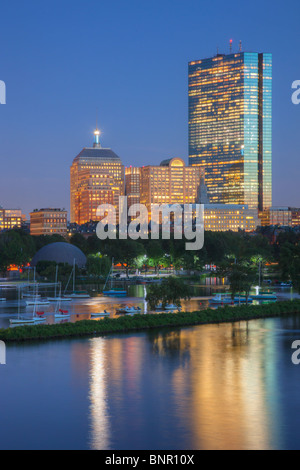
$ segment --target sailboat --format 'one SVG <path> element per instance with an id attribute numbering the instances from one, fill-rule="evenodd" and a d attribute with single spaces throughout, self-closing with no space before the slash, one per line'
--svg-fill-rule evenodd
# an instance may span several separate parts
<path id="1" fill-rule="evenodd" d="M 36 286 L 36 302 L 34 305 L 33 314 L 32 318 L 27 317 L 23 316 L 20 315 L 20 297 L 21 299 L 20 291 L 20 287 L 18 290 L 18 317 L 13 319 L 10 319 L 9 321 L 11 325 L 22 324 L 33 324 L 40 323 L 46 321 L 46 317 L 44 316 L 44 312 L 41 312 L 37 311 L 38 295 L 38 286 Z"/>
<path id="2" fill-rule="evenodd" d="M 74 263 L 72 272 L 70 277 L 66 288 L 65 291 L 66 292 L 70 279 L 73 273 L 73 293 L 68 296 L 69 297 L 72 299 L 81 299 L 90 298 L 90 295 L 85 291 L 77 291 L 75 290 L 76 280 L 76 261 L 74 258 Z M 64 299 L 66 298 L 64 294 Z"/>
<path id="3" fill-rule="evenodd" d="M 113 288 L 113 275 L 114 257 L 112 260 L 112 265 L 109 273 L 107 277 L 105 285 L 103 291 L 103 295 L 113 297 L 126 297 L 127 295 L 127 291 L 125 290 L 117 289 Z M 109 281 L 110 278 L 110 289 L 106 290 L 106 287 Z"/>
<path id="4" fill-rule="evenodd" d="M 60 285 L 60 293 L 58 299 L 56 311 L 55 310 L 54 317 L 56 319 L 66 319 L 70 318 L 70 315 L 68 311 L 66 310 L 61 309 L 61 283 Z"/>
<path id="5" fill-rule="evenodd" d="M 56 267 L 55 288 L 55 290 L 54 297 L 48 297 L 48 301 L 51 302 L 55 302 L 60 301 L 65 302 L 72 301 L 72 299 L 70 298 L 59 296 L 61 297 L 57 297 L 57 286 L 61 284 L 59 283 L 58 282 L 58 264 Z"/>

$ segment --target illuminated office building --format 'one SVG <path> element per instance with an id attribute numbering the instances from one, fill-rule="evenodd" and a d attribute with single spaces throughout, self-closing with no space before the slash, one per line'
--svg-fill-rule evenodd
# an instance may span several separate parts
<path id="1" fill-rule="evenodd" d="M 125 193 L 128 199 L 128 207 L 129 207 L 135 204 L 139 204 L 140 202 L 140 186 L 141 168 L 137 167 L 129 167 L 125 168 Z"/>
<path id="2" fill-rule="evenodd" d="M 241 204 L 260 211 L 271 207 L 272 203 L 272 55 L 267 53 L 250 53 L 241 51 L 227 55 L 219 54 L 216 57 L 189 62 L 189 164 L 199 166 L 205 170 L 205 177 L 210 203 Z"/>
<path id="3" fill-rule="evenodd" d="M 60 235 L 66 237 L 67 235 L 67 211 L 59 209 L 51 208 L 46 208 L 38 210 L 37 209 L 30 213 L 30 234 L 34 236 L 47 235 L 54 235 L 52 234 Z"/>
<path id="4" fill-rule="evenodd" d="M 92 148 L 84 148 L 74 160 L 72 165 L 70 174 L 71 178 L 71 207 L 70 222 L 81 225 L 87 222 L 94 221 L 98 219 L 96 214 L 98 206 L 104 204 L 110 204 L 114 205 L 118 215 L 119 201 L 119 196 L 124 196 L 124 167 L 119 157 L 110 149 L 102 148 L 99 140 L 100 132 L 96 129 L 94 136 L 94 144 Z"/>
<path id="5" fill-rule="evenodd" d="M 273 207 L 268 210 L 263 211 L 260 215 L 261 217 L 261 226 L 286 226 L 293 227 L 300 226 L 300 208 L 284 207 Z"/>
<path id="6" fill-rule="evenodd" d="M 204 170 L 198 167 L 186 166 L 183 160 L 179 158 L 165 160 L 158 166 L 147 166 L 140 168 L 140 202 L 146 206 L 150 213 L 151 204 L 193 204 L 198 201 L 201 181 L 204 175 Z"/>
<path id="7" fill-rule="evenodd" d="M 21 210 L 8 209 L 4 209 L 0 206 L 0 231 L 5 230 L 10 230 L 14 228 L 20 228 L 22 224 L 22 215 Z"/>
<path id="8" fill-rule="evenodd" d="M 240 230 L 244 230 L 248 232 L 255 231 L 257 227 L 261 225 L 260 221 L 258 218 L 258 214 L 257 210 L 249 209 L 248 206 L 242 205 L 220 204 L 209 204 L 204 206 L 204 225 L 205 231 L 218 231 L 216 232 L 232 231 L 236 232 Z"/>

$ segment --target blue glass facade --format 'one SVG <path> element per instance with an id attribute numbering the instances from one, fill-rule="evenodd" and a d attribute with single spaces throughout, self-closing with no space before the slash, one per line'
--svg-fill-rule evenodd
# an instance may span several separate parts
<path id="1" fill-rule="evenodd" d="M 211 203 L 246 204 L 251 208 L 261 210 L 272 205 L 272 54 L 264 54 L 240 52 L 236 54 L 224 55 L 189 63 L 189 161 L 191 165 L 198 165 L 205 169 L 207 187 Z"/>

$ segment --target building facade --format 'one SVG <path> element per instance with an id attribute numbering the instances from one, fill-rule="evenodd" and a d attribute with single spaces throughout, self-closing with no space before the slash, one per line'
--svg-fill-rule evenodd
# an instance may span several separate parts
<path id="1" fill-rule="evenodd" d="M 241 52 L 227 55 L 221 54 L 211 58 L 189 62 L 189 164 L 199 166 L 205 170 L 205 177 L 210 203 L 235 204 L 247 205 L 251 209 L 261 210 L 270 208 L 272 204 L 272 54 L 266 54 Z"/>
<path id="2" fill-rule="evenodd" d="M 0 207 L 0 231 L 6 230 L 10 230 L 14 228 L 21 228 L 22 224 L 22 214 L 21 210 L 8 209 L 4 209 Z"/>
<path id="3" fill-rule="evenodd" d="M 57 234 L 66 237 L 67 235 L 67 211 L 59 209 L 49 208 L 44 209 L 36 210 L 30 213 L 30 234 L 34 236 L 45 235 L 52 235 Z"/>
<path id="4" fill-rule="evenodd" d="M 129 207 L 135 204 L 139 204 L 140 202 L 140 192 L 141 172 L 141 168 L 137 167 L 129 167 L 125 168 L 125 195 L 127 196 L 128 200 L 128 207 Z"/>
<path id="5" fill-rule="evenodd" d="M 240 230 L 244 230 L 248 232 L 255 231 L 260 224 L 260 220 L 258 218 L 258 211 L 249 209 L 248 206 L 242 205 L 218 204 L 210 204 L 208 205 L 204 205 L 204 225 L 205 231 L 217 231 L 221 232 L 228 231 L 232 231 L 236 232 Z"/>
<path id="6" fill-rule="evenodd" d="M 204 170 L 199 167 L 194 167 L 186 166 L 183 160 L 179 158 L 165 160 L 158 166 L 147 166 L 140 168 L 140 202 L 145 205 L 150 214 L 151 204 L 181 204 L 193 204 L 198 202 L 201 181 L 204 175 Z"/>
<path id="7" fill-rule="evenodd" d="M 300 226 L 300 208 L 284 207 L 273 207 L 268 210 L 263 211 L 260 215 L 261 219 L 261 226 L 277 226 L 296 227 Z"/>
<path id="8" fill-rule="evenodd" d="M 119 196 L 124 195 L 124 167 L 119 157 L 110 149 L 101 148 L 99 139 L 100 133 L 97 129 L 94 134 L 94 144 L 92 148 L 84 148 L 74 160 L 70 171 L 71 195 L 71 210 L 70 219 L 71 223 L 75 223 L 81 225 L 91 221 L 97 221 L 97 209 L 99 205 L 106 204 L 110 204 L 114 205 L 118 215 L 119 201 Z"/>

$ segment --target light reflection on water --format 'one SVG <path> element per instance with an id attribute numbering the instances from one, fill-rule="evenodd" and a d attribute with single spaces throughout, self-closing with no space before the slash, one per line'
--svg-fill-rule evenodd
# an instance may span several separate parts
<path id="1" fill-rule="evenodd" d="M 291 363 L 291 343 L 300 337 L 300 316 L 288 317 L 230 324 L 208 325 L 180 329 L 143 332 L 136 334 L 112 335 L 100 338 L 67 340 L 19 345 L 7 345 L 7 366 L 0 366 L 0 399 L 1 405 L 0 448 L 101 449 L 287 449 L 300 448 L 298 425 L 300 416 L 299 368 Z"/>
<path id="2" fill-rule="evenodd" d="M 127 305 L 141 308 L 141 313 L 157 313 L 151 312 L 145 299 L 147 292 L 147 287 L 142 285 L 132 285 L 128 287 L 128 297 L 124 298 L 113 298 L 105 297 L 100 294 L 101 289 L 91 286 L 90 294 L 93 296 L 89 299 L 78 300 L 62 303 L 62 308 L 68 310 L 71 315 L 70 322 L 91 319 L 91 313 L 98 313 L 107 310 L 112 318 L 117 316 L 117 310 Z M 226 286 L 216 278 L 206 278 L 201 286 L 192 284 L 193 297 L 187 301 L 182 301 L 182 312 L 199 311 L 210 307 L 208 297 L 216 292 L 224 292 L 228 286 Z M 4 303 L 0 303 L 0 328 L 9 328 L 9 318 L 17 318 L 18 308 L 18 304 L 15 298 L 16 292 L 12 290 L 4 292 L 0 295 L 7 296 L 8 301 Z M 47 324 L 60 323 L 63 321 L 54 319 L 55 303 L 49 305 L 37 308 L 43 310 L 47 319 Z M 286 300 L 296 296 L 291 289 L 284 290 L 280 289 L 276 291 L 279 300 Z M 25 307 L 25 301 L 24 300 L 20 311 L 21 315 L 31 318 L 34 307 Z M 104 318 L 94 318 L 92 319 L 102 321 Z M 85 286 L 79 286 L 81 291 Z"/>
<path id="3" fill-rule="evenodd" d="M 110 436 L 109 423 L 106 419 L 107 428 L 102 428 L 103 418 L 107 417 L 109 404 L 112 400 L 116 404 L 113 413 L 118 436 L 112 436 L 111 447 L 125 449 L 130 448 L 149 448 L 218 449 L 267 449 L 280 446 L 273 427 L 274 413 L 271 404 L 277 401 L 276 390 L 267 390 L 268 381 L 272 383 L 274 371 L 272 367 L 267 367 L 268 357 L 273 354 L 272 346 L 266 339 L 264 333 L 245 323 L 240 325 L 205 326 L 173 332 L 134 336 L 129 338 L 112 338 L 108 341 L 102 340 L 99 362 L 92 361 L 90 384 L 90 389 L 107 389 L 103 374 L 104 363 L 110 362 L 109 393 L 110 397 L 104 400 L 101 392 L 96 408 L 93 396 L 91 414 L 93 424 L 92 445 L 94 449 L 107 448 L 107 440 L 103 447 L 103 436 Z M 91 348 L 98 351 L 99 339 L 92 339 Z M 270 391 L 272 395 L 271 403 L 267 398 Z"/>

